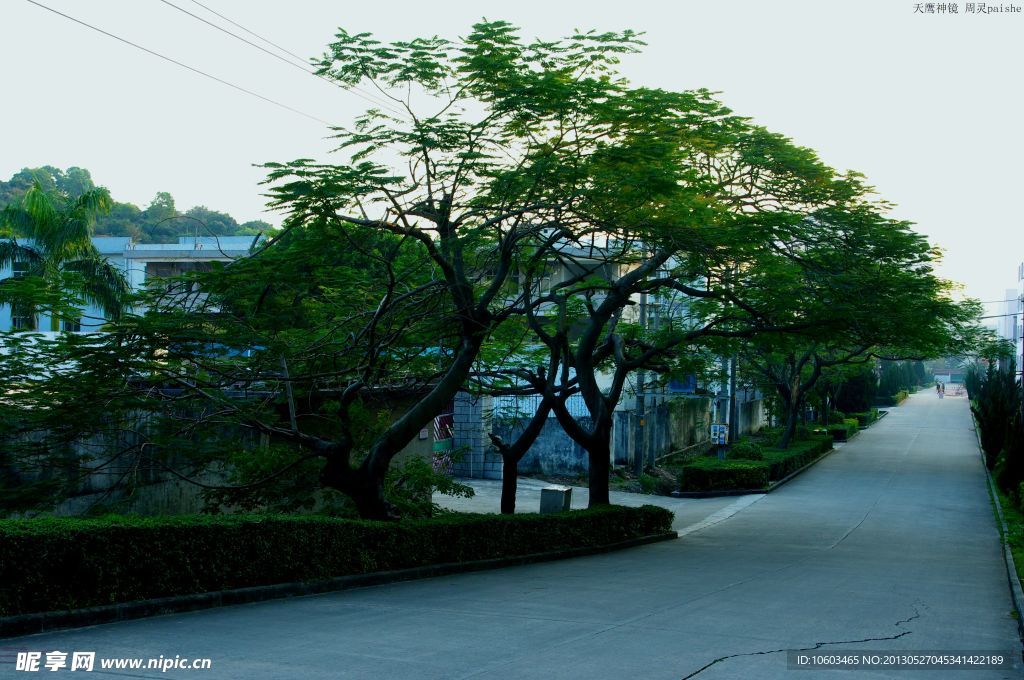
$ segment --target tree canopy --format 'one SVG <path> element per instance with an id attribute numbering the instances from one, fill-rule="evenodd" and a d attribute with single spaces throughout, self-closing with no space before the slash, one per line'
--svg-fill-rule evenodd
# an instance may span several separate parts
<path id="1" fill-rule="evenodd" d="M 181 236 L 221 236 L 269 234 L 274 228 L 263 220 L 252 220 L 242 223 L 226 213 L 212 210 L 204 206 L 196 206 L 179 213 L 173 198 L 168 192 L 159 192 L 144 210 L 131 203 L 110 200 L 109 209 L 97 217 L 90 234 L 96 236 L 129 236 L 140 242 L 155 243 L 173 243 Z M 88 169 L 73 166 L 65 170 L 50 165 L 37 168 L 23 168 L 6 181 L 0 180 L 0 207 L 17 202 L 36 182 L 45 193 L 73 200 L 97 188 Z"/>

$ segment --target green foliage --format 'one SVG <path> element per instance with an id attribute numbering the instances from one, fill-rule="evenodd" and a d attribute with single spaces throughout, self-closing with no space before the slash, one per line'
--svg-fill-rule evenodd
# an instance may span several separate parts
<path id="1" fill-rule="evenodd" d="M 763 447 L 763 460 L 720 460 L 714 457 L 697 458 L 683 466 L 681 476 L 681 491 L 694 491 L 756 490 L 768 488 L 770 481 L 777 481 L 805 466 L 832 448 L 832 437 L 814 437 L 792 443 L 787 449 Z"/>
<path id="2" fill-rule="evenodd" d="M 994 469 L 1006 442 L 1009 428 L 1011 423 L 1020 409 L 1020 388 L 1016 381 L 1012 364 L 1009 370 L 998 370 L 994 362 L 990 362 L 978 389 L 976 398 L 971 407 L 979 426 L 981 443 L 988 469 Z"/>
<path id="3" fill-rule="evenodd" d="M 764 460 L 763 444 L 748 438 L 733 443 L 728 450 L 727 458 L 737 460 Z"/>
<path id="4" fill-rule="evenodd" d="M 984 376 L 977 362 L 972 362 L 967 368 L 964 375 L 964 385 L 970 400 L 976 400 L 979 396 Z"/>
<path id="5" fill-rule="evenodd" d="M 385 481 L 385 493 L 389 501 L 403 518 L 419 518 L 430 517 L 441 509 L 432 502 L 432 495 L 436 492 L 449 496 L 471 498 L 474 494 L 474 489 L 470 486 L 460 483 L 450 476 L 434 469 L 431 463 L 419 456 L 410 456 L 403 462 L 390 468 Z"/>
<path id="6" fill-rule="evenodd" d="M 159 518 L 111 517 L 96 519 L 51 518 L 27 520 L 0 520 L 0 543 L 3 547 L 0 582 L 19 586 L 0 589 L 0 615 L 72 609 L 146 599 L 297 581 L 312 582 L 341 576 L 440 564 L 527 555 L 555 550 L 606 545 L 670 530 L 673 514 L 656 506 L 637 508 L 614 507 L 549 515 L 447 515 L 436 519 L 391 523 L 336 519 L 312 516 L 203 516 Z"/>
<path id="7" fill-rule="evenodd" d="M 843 419 L 837 428 L 834 424 L 828 428 L 828 433 L 836 441 L 847 441 L 855 435 L 859 429 L 859 421 L 857 418 Z"/>
<path id="8" fill-rule="evenodd" d="M 653 494 L 657 489 L 659 480 L 656 476 L 642 472 L 638 479 L 642 493 L 649 494 Z"/>
<path id="9" fill-rule="evenodd" d="M 903 402 L 909 395 L 908 390 L 900 390 L 890 396 L 876 397 L 875 402 L 878 406 L 885 407 L 890 407 L 897 406 Z"/>
<path id="10" fill-rule="evenodd" d="M 867 427 L 874 423 L 878 418 L 878 409 L 873 407 L 866 411 L 848 414 L 857 420 L 859 427 Z"/>
<path id="11" fill-rule="evenodd" d="M 840 411 L 831 411 L 829 415 L 829 422 L 828 424 L 832 425 L 839 424 L 843 424 L 846 419 L 845 414 Z"/>
<path id="12" fill-rule="evenodd" d="M 869 410 L 874 402 L 877 389 L 878 378 L 872 365 L 865 364 L 857 367 L 846 375 L 841 387 L 836 393 L 835 404 L 836 408 L 848 413 L 853 412 L 864 412 Z"/>
<path id="13" fill-rule="evenodd" d="M 995 478 L 1000 488 L 1019 506 L 1024 502 L 1024 497 L 1019 493 L 1024 482 L 1024 423 L 1019 409 L 1013 415 L 1007 429 L 1002 451 L 995 469 Z"/>
<path id="14" fill-rule="evenodd" d="M 882 361 L 879 380 L 878 393 L 882 395 L 897 395 L 901 392 L 907 392 L 921 383 L 918 378 L 915 369 L 915 362 L 907 361 Z"/>
<path id="15" fill-rule="evenodd" d="M 183 213 L 177 211 L 173 197 L 168 192 L 158 192 L 145 211 L 133 204 L 112 201 L 107 212 L 99 216 L 91 230 L 91 235 L 104 236 L 128 236 L 145 243 L 174 243 L 181 236 L 215 236 L 254 235 L 258 233 L 268 233 L 274 228 L 268 222 L 254 220 L 240 224 L 230 215 L 200 206 L 193 207 Z M 65 171 L 51 165 L 37 168 L 25 168 L 15 174 L 7 182 L 0 180 L 0 208 L 19 201 L 36 181 L 46 192 L 64 195 L 74 200 L 86 193 L 97 189 L 88 170 L 71 166 Z M 0 236 L 4 235 L 0 228 Z"/>
<path id="16" fill-rule="evenodd" d="M 735 460 L 720 461 L 710 458 L 701 458 L 684 465 L 680 476 L 680 490 L 686 492 L 737 490 L 754 490 L 767 489 L 769 482 L 769 469 L 767 464 L 761 461 Z"/>
<path id="17" fill-rule="evenodd" d="M 18 200 L 0 209 L 0 226 L 9 230 L 15 240 L 0 240 L 0 268 L 20 266 L 24 272 L 22 277 L 11 277 L 0 282 L 0 304 L 9 304 L 22 315 L 34 320 L 39 312 L 48 312 L 55 320 L 66 313 L 76 320 L 80 313 L 67 310 L 76 303 L 93 303 L 99 306 L 108 318 L 117 318 L 126 307 L 129 288 L 122 271 L 100 255 L 90 240 L 91 229 L 97 218 L 109 211 L 112 202 L 106 189 L 91 189 L 74 197 L 56 190 L 48 191 L 39 182 L 32 184 Z M 40 299 L 29 299 L 16 287 L 25 283 L 33 290 L 72 303 L 64 306 L 43 303 Z"/>

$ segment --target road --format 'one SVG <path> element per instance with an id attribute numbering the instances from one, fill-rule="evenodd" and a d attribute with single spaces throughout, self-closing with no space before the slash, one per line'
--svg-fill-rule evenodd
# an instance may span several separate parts
<path id="1" fill-rule="evenodd" d="M 142 620 L 3 641 L 7 650 L 91 650 L 103 657 L 209 657 L 212 671 L 125 671 L 121 678 L 288 678 L 457 679 L 480 678 L 608 679 L 755 678 L 1020 678 L 1020 650 L 999 543 L 965 399 L 924 391 L 789 484 L 755 502 L 717 499 L 711 515 L 732 509 L 680 539 L 597 556 Z M 954 651 L 997 652 L 1015 657 L 1014 668 L 990 670 L 802 670 L 789 667 L 785 650 L 801 649 L 836 655 L 847 652 Z"/>

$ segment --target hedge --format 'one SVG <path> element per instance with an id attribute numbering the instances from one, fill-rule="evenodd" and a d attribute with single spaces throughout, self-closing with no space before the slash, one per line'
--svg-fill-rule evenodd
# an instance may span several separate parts
<path id="1" fill-rule="evenodd" d="M 894 395 L 886 397 L 877 397 L 876 401 L 879 406 L 891 407 L 892 406 L 898 406 L 909 396 L 907 390 L 900 390 Z"/>
<path id="2" fill-rule="evenodd" d="M 714 457 L 705 457 L 696 459 L 683 466 L 681 477 L 681 491 L 767 490 L 771 481 L 778 481 L 805 466 L 833 447 L 833 439 L 829 436 L 793 441 L 788 449 L 769 447 L 763 449 L 764 460 L 720 460 Z"/>
<path id="3" fill-rule="evenodd" d="M 849 418 L 843 420 L 841 424 L 834 424 L 829 426 L 828 433 L 836 441 L 846 441 L 853 437 L 859 430 L 859 420 L 856 418 Z"/>
<path id="4" fill-rule="evenodd" d="M 307 516 L 230 516 L 63 518 L 0 520 L 0 615 L 66 610 L 156 598 L 290 582 L 315 582 L 335 577 L 424 566 L 529 555 L 560 549 L 595 547 L 670 531 L 673 514 L 662 508 L 646 506 L 638 508 L 610 507 L 545 515 L 454 515 L 425 520 L 380 522 Z"/>
<path id="5" fill-rule="evenodd" d="M 857 419 L 860 427 L 868 427 L 878 419 L 878 408 L 872 408 L 866 412 L 854 413 L 848 414 L 852 417 Z"/>

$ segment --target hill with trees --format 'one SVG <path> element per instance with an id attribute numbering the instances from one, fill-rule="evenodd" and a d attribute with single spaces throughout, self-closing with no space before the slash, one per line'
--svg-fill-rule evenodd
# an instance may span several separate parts
<path id="1" fill-rule="evenodd" d="M 169 192 L 158 192 L 146 208 L 141 208 L 131 203 L 113 201 L 109 212 L 98 217 L 93 227 L 93 236 L 129 236 L 139 242 L 154 243 L 173 243 L 181 236 L 199 235 L 218 236 L 253 235 L 272 230 L 273 226 L 263 220 L 252 220 L 240 223 L 231 215 L 198 205 L 180 213 L 172 196 Z M 87 192 L 97 188 L 88 169 L 70 166 L 66 171 L 49 165 L 37 168 L 24 168 L 5 181 L 0 180 L 0 208 L 19 199 L 37 182 L 48 193 L 62 194 L 71 199 L 76 199 Z"/>

